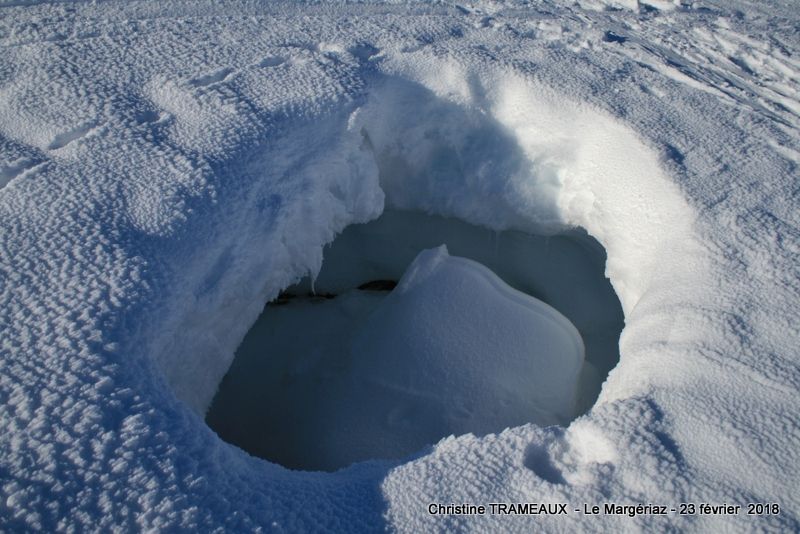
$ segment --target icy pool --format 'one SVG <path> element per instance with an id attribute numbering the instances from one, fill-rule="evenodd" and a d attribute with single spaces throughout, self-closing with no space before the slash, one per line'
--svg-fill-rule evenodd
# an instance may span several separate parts
<path id="1" fill-rule="evenodd" d="M 446 436 L 473 433 L 483 435 L 530 422 L 540 425 L 565 424 L 593 404 L 605 376 L 618 360 L 617 342 L 623 324 L 620 304 L 603 273 L 605 252 L 593 239 L 579 232 L 547 237 L 517 232 L 494 232 L 453 219 L 413 212 L 389 211 L 371 223 L 348 227 L 326 251 L 323 267 L 312 288 L 310 279 L 289 288 L 265 309 L 244 340 L 208 411 L 207 422 L 222 438 L 253 454 L 295 469 L 334 470 L 366 459 L 407 457 Z"/>

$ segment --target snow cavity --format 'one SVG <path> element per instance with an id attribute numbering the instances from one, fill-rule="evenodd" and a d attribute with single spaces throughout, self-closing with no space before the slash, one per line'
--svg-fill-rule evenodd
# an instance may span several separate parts
<path id="1" fill-rule="evenodd" d="M 247 335 L 207 414 L 208 424 L 226 440 L 253 454 L 292 468 L 333 470 L 369 458 L 404 458 L 449 435 L 484 434 L 531 422 L 541 425 L 566 424 L 595 401 L 603 379 L 618 360 L 617 342 L 623 324 L 620 304 L 603 272 L 605 256 L 601 245 L 581 231 L 546 237 L 515 231 L 496 232 L 457 220 L 417 212 L 387 211 L 374 222 L 349 226 L 326 251 L 322 267 L 313 284 L 308 278 L 287 290 L 267 307 Z"/>
<path id="2" fill-rule="evenodd" d="M 586 346 L 586 359 L 579 378 L 574 414 L 589 409 L 609 368 L 625 358 L 626 348 L 649 343 L 654 334 L 644 318 L 656 295 L 668 296 L 677 276 L 691 275 L 692 243 L 686 240 L 695 216 L 674 184 L 666 177 L 656 152 L 628 128 L 608 114 L 563 98 L 559 93 L 510 73 L 494 70 L 479 72 L 446 61 L 410 62 L 387 58 L 370 82 L 364 99 L 350 109 L 266 143 L 239 169 L 254 187 L 240 196 L 208 248 L 196 250 L 191 268 L 181 270 L 188 300 L 176 302 L 156 357 L 175 393 L 198 414 L 205 414 L 248 329 L 255 323 L 264 304 L 307 274 L 317 278 L 315 290 L 326 293 L 322 249 L 344 228 L 376 218 L 384 209 L 414 211 L 454 219 L 497 234 L 498 249 L 513 232 L 554 242 L 563 237 L 601 251 L 594 258 L 596 276 L 603 270 L 602 249 L 607 253 L 605 269 L 625 318 L 625 331 L 617 337 L 622 321 L 618 307 L 607 305 L 611 291 L 595 281 L 584 294 L 605 293 L 604 298 L 554 296 L 546 291 L 563 295 L 575 266 L 559 263 L 557 281 L 528 290 L 557 309 L 577 327 Z M 638 387 L 636 364 L 609 374 L 597 402 L 619 399 Z M 343 295 L 358 285 L 349 285 L 334 301 L 341 307 L 353 302 L 364 319 L 382 303 L 360 294 Z M 534 263 L 480 260 L 514 286 L 521 287 L 507 271 L 515 264 L 536 271 Z M 578 316 L 593 309 L 607 310 L 603 326 Z M 415 252 L 445 243 L 454 254 L 470 257 L 446 239 L 414 248 Z M 275 441 L 266 429 L 243 426 L 248 432 L 261 433 L 264 441 Z M 310 438 L 319 440 L 323 430 L 307 426 Z M 306 402 L 321 397 L 311 392 Z M 350 459 L 325 464 L 345 465 Z M 403 270 L 388 279 L 400 280 Z M 304 327 L 309 337 L 315 328 Z"/>

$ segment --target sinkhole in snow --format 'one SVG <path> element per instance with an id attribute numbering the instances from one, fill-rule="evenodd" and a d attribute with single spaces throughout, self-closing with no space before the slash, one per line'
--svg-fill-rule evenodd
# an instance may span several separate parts
<path id="1" fill-rule="evenodd" d="M 496 232 L 454 219 L 406 211 L 387 211 L 373 222 L 350 226 L 326 249 L 322 268 L 313 285 L 308 278 L 291 287 L 267 305 L 243 341 L 207 412 L 206 421 L 223 439 L 255 455 L 293 469 L 334 470 L 368 459 L 399 459 L 417 453 L 446 436 L 472 432 L 481 435 L 532 422 L 540 425 L 565 424 L 591 407 L 599 393 L 602 382 L 619 359 L 618 343 L 624 320 L 620 303 L 604 273 L 606 252 L 597 241 L 581 230 L 547 237 L 515 231 Z"/>

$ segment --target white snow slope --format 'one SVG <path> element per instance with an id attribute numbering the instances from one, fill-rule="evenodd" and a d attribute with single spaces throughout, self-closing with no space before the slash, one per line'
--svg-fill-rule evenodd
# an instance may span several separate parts
<path id="1" fill-rule="evenodd" d="M 0 529 L 61 531 L 189 530 L 196 531 L 577 531 L 795 531 L 800 529 L 800 353 L 800 218 L 798 185 L 800 57 L 798 11 L 790 2 L 656 1 L 448 4 L 302 4 L 247 2 L 101 2 L 37 4 L 2 0 L 0 15 Z M 608 251 L 607 272 L 626 312 L 618 363 L 592 410 L 565 428 L 525 425 L 487 436 L 455 435 L 402 462 L 370 461 L 333 473 L 293 472 L 248 455 L 218 438 L 201 419 L 238 345 L 266 301 L 305 274 L 320 269 L 323 246 L 348 224 L 375 219 L 385 205 L 457 217 L 489 228 L 552 232 L 570 226 L 584 226 Z M 727 503 L 745 506 L 738 515 L 585 515 L 574 508 L 603 503 Z M 428 503 L 568 503 L 568 515 L 429 515 Z M 747 502 L 780 503 L 780 515 L 746 516 Z"/>

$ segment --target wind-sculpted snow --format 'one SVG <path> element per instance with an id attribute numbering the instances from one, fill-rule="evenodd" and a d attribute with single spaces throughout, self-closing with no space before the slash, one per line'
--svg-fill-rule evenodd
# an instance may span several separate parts
<path id="1" fill-rule="evenodd" d="M 779 5 L 651 1 L 629 10 L 609 9 L 607 3 L 412 5 L 321 5 L 110 2 L 0 5 L 0 362 L 0 524 L 3 530 L 377 531 L 527 530 L 799 530 L 798 339 L 800 292 L 797 169 L 799 159 L 797 14 Z M 592 411 L 563 428 L 521 425 L 490 436 L 452 436 L 402 462 L 364 462 L 335 473 L 294 472 L 250 456 L 217 438 L 201 418 L 245 333 L 269 299 L 322 264 L 322 247 L 347 225 L 376 218 L 385 206 L 422 210 L 491 228 L 550 233 L 581 225 L 608 251 L 607 273 L 626 313 L 619 360 Z M 778 516 L 584 516 L 573 509 L 611 501 L 626 504 L 779 502 Z M 438 516 L 427 513 L 429 503 L 569 502 L 568 516 Z"/>

